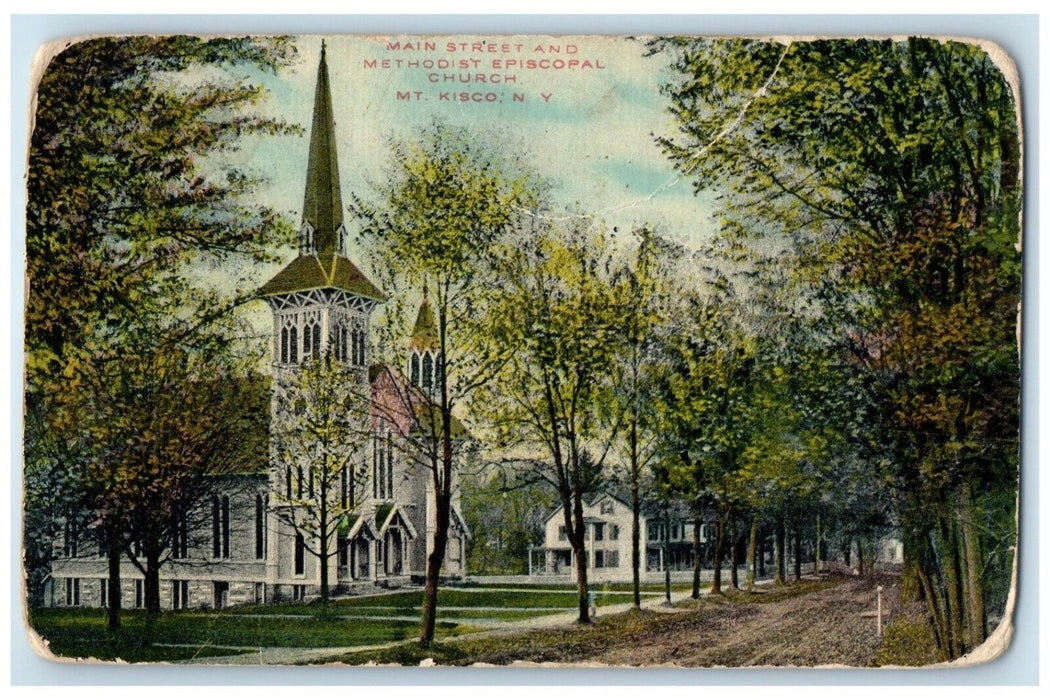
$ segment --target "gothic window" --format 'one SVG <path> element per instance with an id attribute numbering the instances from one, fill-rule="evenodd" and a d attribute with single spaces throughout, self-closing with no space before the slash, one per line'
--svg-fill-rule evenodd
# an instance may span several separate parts
<path id="1" fill-rule="evenodd" d="M 379 498 L 379 493 L 378 489 L 379 481 L 379 440 L 378 436 L 373 436 L 373 476 L 372 480 L 373 484 L 373 498 Z"/>
<path id="2" fill-rule="evenodd" d="M 262 494 L 257 494 L 255 508 L 255 559 L 265 559 L 265 506 Z"/>
<path id="3" fill-rule="evenodd" d="M 387 468 L 386 472 L 387 482 L 387 498 L 393 498 L 393 453 L 392 436 L 388 431 L 386 438 L 386 446 Z"/>
<path id="4" fill-rule="evenodd" d="M 307 324 L 303 331 L 303 359 L 306 360 L 310 355 L 312 335 L 312 324 Z"/>
<path id="5" fill-rule="evenodd" d="M 421 386 L 424 390 L 429 392 L 432 388 L 433 368 L 433 361 L 431 353 L 428 352 L 423 354 L 422 363 L 422 379 Z"/>
<path id="6" fill-rule="evenodd" d="M 312 499 L 315 497 L 315 485 L 314 474 L 311 468 L 308 471 L 308 490 L 309 498 Z"/>
<path id="7" fill-rule="evenodd" d="M 344 510 L 349 508 L 348 475 L 348 468 L 344 465 L 341 469 L 340 477 L 341 479 L 341 497 L 340 502 L 341 506 Z"/>
<path id="8" fill-rule="evenodd" d="M 180 513 L 175 516 L 172 531 L 172 556 L 176 559 L 183 559 L 188 557 L 188 527 L 186 517 L 184 513 Z"/>
<path id="9" fill-rule="evenodd" d="M 319 358 L 321 353 L 321 329 L 320 324 L 315 322 L 312 326 L 312 356 L 315 358 Z"/>
<path id="10" fill-rule="evenodd" d="M 413 352 L 411 357 L 410 368 L 411 382 L 418 386 L 420 381 L 420 360 L 418 352 Z"/>
<path id="11" fill-rule="evenodd" d="M 302 499 L 303 495 L 304 479 L 303 469 L 301 466 L 297 468 L 297 498 Z"/>
<path id="12" fill-rule="evenodd" d="M 281 328 L 280 351 L 280 357 L 281 363 L 286 364 L 288 363 L 289 355 L 289 347 L 288 340 L 289 328 Z"/>
<path id="13" fill-rule="evenodd" d="M 218 496 L 212 496 L 212 556 L 217 559 L 221 557 L 221 515 L 220 502 Z"/>
<path id="14" fill-rule="evenodd" d="M 360 328 L 355 326 L 351 333 L 351 340 L 352 364 L 359 366 L 365 364 L 365 336 L 364 331 Z"/>
<path id="15" fill-rule="evenodd" d="M 285 479 L 286 481 L 286 498 L 291 501 L 292 495 L 292 473 L 291 468 L 289 465 L 286 469 Z"/>
<path id="16" fill-rule="evenodd" d="M 300 576 L 305 574 L 305 544 L 303 536 L 301 533 L 297 533 L 295 537 L 294 558 L 294 574 Z"/>
<path id="17" fill-rule="evenodd" d="M 289 329 L 289 341 L 290 355 L 289 359 L 290 363 L 294 364 L 298 362 L 298 328 L 294 326 Z"/>

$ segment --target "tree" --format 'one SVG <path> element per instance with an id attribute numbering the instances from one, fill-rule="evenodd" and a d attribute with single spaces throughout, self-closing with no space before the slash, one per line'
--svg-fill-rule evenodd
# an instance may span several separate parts
<path id="1" fill-rule="evenodd" d="M 252 108 L 264 95 L 261 89 L 206 69 L 245 66 L 274 70 L 295 55 L 286 39 L 200 39 L 192 37 L 123 37 L 86 40 L 73 44 L 50 61 L 39 83 L 28 170 L 26 355 L 27 407 L 45 407 L 39 430 L 26 433 L 26 483 L 41 482 L 54 462 L 55 446 L 77 446 L 69 477 L 54 484 L 63 490 L 27 489 L 26 524 L 59 502 L 64 510 L 100 508 L 90 483 L 109 489 L 107 480 L 89 476 L 100 470 L 118 480 L 124 476 L 115 456 L 125 448 L 97 433 L 86 442 L 75 421 L 66 420 L 75 406 L 117 399 L 98 392 L 98 378 L 109 375 L 117 358 L 133 358 L 139 369 L 171 361 L 190 347 L 211 342 L 197 335 L 215 335 L 215 327 L 245 296 L 220 294 L 188 278 L 191 263 L 218 263 L 232 257 L 265 258 L 268 242 L 288 231 L 280 216 L 270 209 L 245 202 L 259 178 L 223 159 L 245 135 L 288 131 L 283 123 L 253 115 Z M 119 549 L 110 546 L 110 623 L 119 625 Z M 154 381 L 144 374 L 119 385 L 126 388 Z M 100 513 L 127 513 L 127 503 L 104 508 Z M 27 540 L 46 539 L 49 533 L 26 530 Z M 168 375 L 172 391 L 189 385 Z M 152 319 L 154 338 L 142 333 Z M 85 415 L 95 424 L 102 416 Z"/>
<path id="2" fill-rule="evenodd" d="M 793 276 L 800 286 L 811 288 L 835 329 L 840 353 L 866 374 L 875 412 L 865 440 L 880 440 L 890 448 L 884 475 L 892 483 L 905 544 L 906 588 L 922 592 L 939 648 L 951 658 L 979 645 L 987 632 L 985 598 L 992 584 L 1010 573 L 983 552 L 982 532 L 1011 531 L 1012 507 L 1002 508 L 1016 488 L 1018 368 L 1015 329 L 1019 294 L 1018 215 L 1020 204 L 1018 124 L 1014 93 L 985 50 L 975 45 L 915 38 L 904 41 L 828 41 L 781 43 L 757 40 L 657 40 L 651 48 L 671 54 L 674 76 L 665 87 L 680 131 L 659 139 L 669 158 L 701 188 L 718 187 L 725 191 L 724 234 L 739 241 L 760 236 L 779 241 L 794 252 Z"/>
<path id="3" fill-rule="evenodd" d="M 610 398 L 611 382 L 619 346 L 620 298 L 612 280 L 613 262 L 606 237 L 589 220 L 572 216 L 561 222 L 540 217 L 506 254 L 489 325 L 491 336 L 511 354 L 496 382 L 487 388 L 477 406 L 495 426 L 503 447 L 528 450 L 540 475 L 557 489 L 568 538 L 575 557 L 579 598 L 579 622 L 588 622 L 586 528 L 583 516 L 584 496 L 597 489 L 607 457 L 623 418 L 619 415 L 610 422 L 600 406 Z"/>
<path id="4" fill-rule="evenodd" d="M 273 412 L 274 422 L 271 428 L 272 453 L 277 463 L 273 478 L 271 510 L 277 518 L 292 528 L 298 545 L 317 558 L 319 563 L 322 613 L 327 613 L 329 597 L 329 562 L 337 553 L 337 535 L 364 500 L 363 486 L 368 476 L 364 454 L 371 431 L 370 397 L 347 389 L 355 384 L 355 369 L 326 357 L 312 359 L 275 381 Z"/>
<path id="5" fill-rule="evenodd" d="M 622 351 L 613 366 L 616 377 L 613 383 L 615 389 L 607 407 L 614 422 L 619 414 L 623 414 L 622 451 L 626 452 L 627 469 L 626 478 L 629 488 L 632 513 L 632 577 L 635 608 L 641 608 L 640 575 L 643 554 L 640 549 L 640 518 L 645 472 L 658 453 L 658 436 L 663 431 L 653 394 L 657 383 L 657 375 L 666 368 L 661 364 L 660 331 L 670 321 L 669 297 L 674 293 L 670 276 L 671 261 L 682 251 L 646 226 L 634 231 L 638 241 L 633 256 L 617 270 L 618 290 L 626 296 L 619 302 L 623 315 L 620 327 Z"/>
<path id="6" fill-rule="evenodd" d="M 429 647 L 434 637 L 439 579 L 447 545 L 454 485 L 454 462 L 457 425 L 453 412 L 484 386 L 507 360 L 507 349 L 493 345 L 480 326 L 493 280 L 493 256 L 518 219 L 536 200 L 537 187 L 532 177 L 510 162 L 499 162 L 496 152 L 464 131 L 435 123 L 416 139 L 393 144 L 390 180 L 380 188 L 380 206 L 373 206 L 354 196 L 350 209 L 361 220 L 363 237 L 376 247 L 382 285 L 387 289 L 432 288 L 433 313 L 436 323 L 436 361 L 431 395 L 424 405 L 431 417 L 421 425 L 429 436 L 425 467 L 429 472 L 436 498 L 434 542 L 428 555 L 420 643 Z M 397 328 L 397 308 L 393 309 L 391 328 Z M 406 362 L 392 362 L 393 366 L 406 366 Z"/>

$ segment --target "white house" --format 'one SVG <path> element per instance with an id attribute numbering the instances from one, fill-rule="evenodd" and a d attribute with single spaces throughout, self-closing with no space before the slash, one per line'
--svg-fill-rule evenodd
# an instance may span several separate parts
<path id="1" fill-rule="evenodd" d="M 348 257 L 336 153 L 336 136 L 325 51 L 323 46 L 317 79 L 302 221 L 296 257 L 258 292 L 273 312 L 271 392 L 296 391 L 294 379 L 309 358 L 326 356 L 349 367 L 356 385 L 346 389 L 371 398 L 371 411 L 359 419 L 370 435 L 354 462 L 368 467 L 364 494 L 346 492 L 360 486 L 343 479 L 344 496 L 361 505 L 341 523 L 333 544 L 337 553 L 328 561 L 330 586 L 337 591 L 399 585 L 425 575 L 426 559 L 435 539 L 435 497 L 431 475 L 412 456 L 413 437 L 427 428 L 429 399 L 435 389 L 435 368 L 441 360 L 433 314 L 425 295 L 409 343 L 407 375 L 395 367 L 372 363 L 369 342 L 370 315 L 386 298 Z M 302 536 L 275 510 L 307 488 L 302 472 L 281 458 L 272 445 L 278 400 L 265 401 L 265 386 L 258 409 L 270 412 L 270 437 L 245 436 L 244 445 L 230 447 L 244 452 L 240 473 L 223 478 L 195 521 L 203 532 L 177 533 L 161 571 L 161 603 L 167 608 L 222 607 L 230 604 L 311 598 L 319 593 L 321 563 Z M 94 532 L 68 532 L 58 541 L 45 599 L 52 605 L 104 606 L 108 569 Z M 466 575 L 466 543 L 469 533 L 454 495 L 443 576 L 460 577 Z M 122 568 L 122 606 L 135 607 L 143 605 L 143 576 L 127 561 Z M 458 438 L 466 437 L 466 429 L 456 420 L 452 430 Z"/>
<path id="2" fill-rule="evenodd" d="M 632 579 L 632 511 L 630 505 L 606 492 L 583 504 L 588 581 L 628 581 Z M 661 514 L 647 516 L 644 512 L 639 516 L 639 546 L 643 556 L 641 570 L 643 574 L 666 571 L 692 570 L 694 564 L 693 521 L 672 510 L 665 519 Z M 536 578 L 551 577 L 576 578 L 575 556 L 568 539 L 563 508 L 559 508 L 549 515 L 544 524 L 544 544 L 530 549 L 529 575 Z M 700 543 L 706 546 L 710 525 L 701 524 Z"/>

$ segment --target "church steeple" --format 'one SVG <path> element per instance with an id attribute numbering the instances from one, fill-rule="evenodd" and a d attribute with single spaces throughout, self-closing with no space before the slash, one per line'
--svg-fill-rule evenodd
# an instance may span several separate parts
<path id="1" fill-rule="evenodd" d="M 315 253 L 325 271 L 330 272 L 336 255 L 345 255 L 345 241 L 333 111 L 325 45 L 322 40 L 321 56 L 318 67 L 302 220 L 302 226 L 306 233 L 300 242 L 302 253 Z"/>
<path id="2" fill-rule="evenodd" d="M 384 301 L 384 295 L 347 257 L 347 234 L 344 223 L 337 154 L 334 114 L 325 45 L 323 41 L 317 73 L 302 216 L 297 257 L 260 289 L 260 296 L 271 297 L 316 289 L 342 290 L 357 296 L 376 301 Z"/>

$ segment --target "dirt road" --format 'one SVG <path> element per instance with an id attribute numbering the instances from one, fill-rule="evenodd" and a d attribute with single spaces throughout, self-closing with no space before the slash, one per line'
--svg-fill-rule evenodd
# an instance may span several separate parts
<path id="1" fill-rule="evenodd" d="M 835 585 L 804 595 L 784 597 L 776 591 L 766 591 L 752 595 L 733 594 L 723 603 L 710 599 L 702 601 L 693 609 L 678 613 L 668 613 L 666 621 L 655 621 L 647 630 L 616 639 L 605 649 L 596 651 L 590 660 L 601 663 L 635 665 L 672 664 L 682 666 L 808 666 L 831 665 L 870 666 L 879 645 L 874 616 L 877 583 L 882 583 L 884 612 L 894 614 L 898 597 L 897 580 L 846 579 Z"/>

